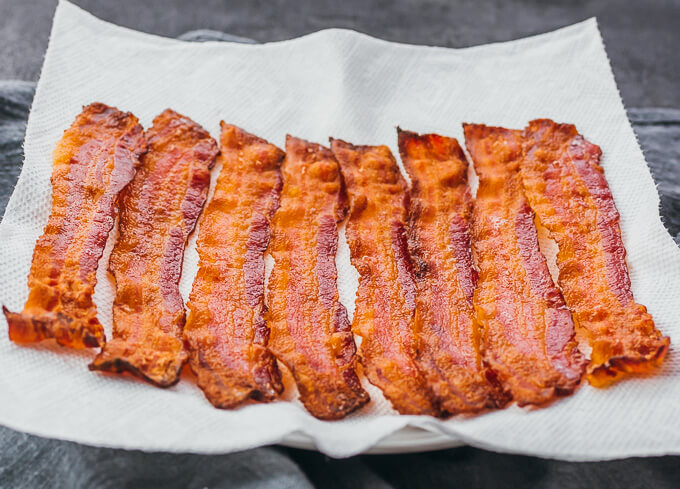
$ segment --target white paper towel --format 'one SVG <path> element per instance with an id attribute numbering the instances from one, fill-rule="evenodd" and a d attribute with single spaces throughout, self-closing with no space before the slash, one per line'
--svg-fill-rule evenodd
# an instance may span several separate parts
<path id="1" fill-rule="evenodd" d="M 597 460 L 629 456 L 680 453 L 680 368 L 674 349 L 680 342 L 680 252 L 659 221 L 657 192 L 622 105 L 597 26 L 593 19 L 551 33 L 516 41 L 457 50 L 390 43 L 346 30 L 325 30 L 295 40 L 259 45 L 219 43 L 192 44 L 139 33 L 100 21 L 64 0 L 59 5 L 27 129 L 23 170 L 0 227 L 0 301 L 13 310 L 21 310 L 27 295 L 26 281 L 33 248 L 49 215 L 51 156 L 54 146 L 84 104 L 97 100 L 135 113 L 147 128 L 153 117 L 168 106 L 193 118 L 217 136 L 220 118 L 283 146 L 286 133 L 326 144 L 328 135 L 361 144 L 388 144 L 396 154 L 396 126 L 420 132 L 436 132 L 462 139 L 462 121 L 521 128 L 532 118 L 545 117 L 576 124 L 579 131 L 603 149 L 606 174 L 619 209 L 635 298 L 647 306 L 661 331 L 672 338 L 671 352 L 662 370 L 655 376 L 627 380 L 603 391 L 584 385 L 576 394 L 545 409 L 530 411 L 514 407 L 474 418 L 439 421 L 427 417 L 397 416 L 374 388 L 370 388 L 373 403 L 342 421 L 324 423 L 309 416 L 297 402 L 279 402 L 228 411 L 215 410 L 205 399 L 189 374 L 175 387 L 164 391 L 133 379 L 92 373 L 86 367 L 94 352 L 74 352 L 54 346 L 19 347 L 8 341 L 4 317 L 0 323 L 0 423 L 22 431 L 96 445 L 158 451 L 213 453 L 234 451 L 276 442 L 297 430 L 310 436 L 322 452 L 334 456 L 355 455 L 408 424 L 448 435 L 472 445 L 495 450 L 574 460 Z M 343 239 L 338 258 L 341 300 L 352 314 L 356 277 Z M 100 318 L 110 335 L 112 288 L 102 260 L 95 297 Z M 197 258 L 193 244 L 187 250 L 181 289 L 186 298 L 195 273 Z M 287 398 L 295 397 L 289 385 Z"/>

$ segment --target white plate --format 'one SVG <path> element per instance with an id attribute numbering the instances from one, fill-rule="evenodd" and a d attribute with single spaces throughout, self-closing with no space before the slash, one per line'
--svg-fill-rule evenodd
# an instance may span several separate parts
<path id="1" fill-rule="evenodd" d="M 386 437 L 373 446 L 366 450 L 363 454 L 392 454 L 422 452 L 439 450 L 464 446 L 464 443 L 445 435 L 430 432 L 419 428 L 411 427 L 406 427 L 395 433 Z M 311 450 L 318 450 L 313 440 L 303 433 L 297 432 L 285 437 L 279 444 L 289 447 Z"/>

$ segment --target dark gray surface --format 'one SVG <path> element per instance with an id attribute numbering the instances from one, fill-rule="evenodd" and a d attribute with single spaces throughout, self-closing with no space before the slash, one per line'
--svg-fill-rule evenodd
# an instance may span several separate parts
<path id="1" fill-rule="evenodd" d="M 314 452 L 282 448 L 264 448 L 236 454 L 207 456 L 159 454 L 85 447 L 72 443 L 37 438 L 0 427 L 0 489 L 41 489 L 54 488 L 77 489 L 199 489 L 254 488 L 291 489 L 407 489 L 474 488 L 495 489 L 551 488 L 558 489 L 642 489 L 677 489 L 680 485 L 679 457 L 661 457 L 594 463 L 567 463 L 520 456 L 502 455 L 466 447 L 437 452 L 408 455 L 359 456 L 344 460 L 333 460 Z"/>
<path id="2" fill-rule="evenodd" d="M 0 427 L 0 489 L 31 489 L 54 488 L 77 489 L 164 488 L 218 489 L 239 488 L 314 489 L 299 465 L 284 452 L 273 448 L 264 448 L 228 455 L 214 456 L 158 454 L 86 447 L 73 443 L 42 439 Z"/>
<path id="3" fill-rule="evenodd" d="M 468 447 L 425 454 L 356 457 L 335 461 L 317 453 L 283 448 L 265 448 L 233 455 L 213 456 L 157 454 L 87 447 L 73 443 L 39 438 L 0 427 L 0 488 L 228 488 L 396 488 L 482 487 L 487 488 L 680 488 L 680 457 L 665 457 L 579 464 L 492 453 Z M 645 4 L 595 1 L 563 3 L 530 1 L 520 2 L 491 1 L 484 6 L 468 1 L 449 6 L 443 2 L 426 2 L 417 9 L 414 1 L 386 2 L 359 8 L 360 0 L 322 1 L 303 8 L 283 8 L 284 2 L 239 2 L 231 6 L 219 6 L 218 2 L 204 2 L 203 6 L 177 0 L 157 2 L 89 0 L 77 2 L 110 21 L 161 34 L 174 35 L 194 27 L 212 27 L 265 40 L 285 38 L 329 26 L 353 27 L 388 39 L 457 46 L 507 39 L 551 29 L 598 13 L 624 99 L 628 105 L 654 105 L 680 108 L 680 94 L 676 87 L 680 68 L 675 50 L 680 34 L 672 29 L 678 26 L 679 2 Z M 680 240 L 680 111 L 637 109 L 628 111 L 660 190 L 662 215 L 668 230 Z M 53 1 L 0 0 L 0 77 L 35 79 L 39 68 L 54 5 Z M 20 169 L 24 123 L 34 88 L 30 83 L 0 82 L 0 210 L 2 214 Z"/>
<path id="4" fill-rule="evenodd" d="M 680 0 L 646 0 L 642 1 L 590 0 L 557 1 L 553 0 L 424 0 L 306 0 L 302 1 L 280 0 L 74 0 L 77 4 L 106 20 L 143 31 L 174 37 L 193 29 L 208 28 L 265 41 L 286 39 L 328 27 L 353 28 L 385 39 L 413 43 L 460 47 L 495 41 L 504 41 L 550 30 L 597 15 L 624 102 L 631 107 L 680 107 L 680 60 L 677 53 L 680 27 Z M 0 0 L 0 79 L 36 80 L 47 41 L 56 0 Z"/>

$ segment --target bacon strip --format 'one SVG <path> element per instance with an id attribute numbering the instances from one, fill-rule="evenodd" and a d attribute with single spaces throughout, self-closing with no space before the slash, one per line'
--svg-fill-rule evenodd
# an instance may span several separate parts
<path id="1" fill-rule="evenodd" d="M 531 121 L 525 132 L 527 140 L 527 153 L 522 165 L 522 176 L 526 194 L 533 210 L 558 244 L 559 283 L 578 327 L 585 332 L 592 347 L 591 361 L 588 370 L 588 379 L 594 386 L 604 386 L 629 373 L 648 372 L 661 364 L 669 347 L 670 339 L 661 335 L 644 306 L 634 302 L 625 260 L 625 251 L 619 226 L 619 216 L 600 163 L 601 149 L 578 134 L 574 126 L 544 119 Z"/>
<path id="2" fill-rule="evenodd" d="M 113 337 L 89 366 L 90 370 L 99 370 L 119 373 L 127 371 L 161 387 L 171 386 L 178 382 L 181 369 L 187 358 L 182 339 L 182 332 L 185 321 L 185 311 L 179 288 L 183 256 L 186 240 L 193 230 L 208 193 L 210 181 L 210 169 L 214 166 L 217 153 L 217 144 L 203 128 L 188 118 L 168 109 L 154 119 L 153 125 L 146 133 L 148 152 L 142 156 L 140 166 L 132 182 L 121 192 L 120 205 L 119 233 L 109 261 L 109 270 L 115 278 L 116 292 L 113 308 Z"/>
<path id="3" fill-rule="evenodd" d="M 487 381 L 479 347 L 480 332 L 473 306 L 473 296 L 478 276 L 472 264 L 469 229 L 472 211 L 472 199 L 467 180 L 468 163 L 456 139 L 444 137 L 434 134 L 420 135 L 398 129 L 399 147 L 402 160 L 412 182 L 408 233 L 410 249 L 414 264 L 417 289 L 415 327 L 419 337 L 420 345 L 417 361 L 445 414 L 478 412 L 486 408 L 504 404 L 504 397 Z"/>
<path id="4" fill-rule="evenodd" d="M 221 122 L 221 154 L 218 160 L 222 166 L 213 196 L 201 218 L 197 246 L 199 257 L 199 270 L 193 284 L 188 305 L 190 312 L 183 334 L 189 348 L 190 364 L 207 399 L 217 408 L 232 408 L 252 399 L 267 402 L 275 399 L 283 390 L 276 360 L 267 348 L 269 330 L 265 322 L 264 287 L 264 253 L 269 242 L 271 218 L 278 206 L 281 187 L 280 166 L 285 154 L 275 146 L 236 127 Z"/>
<path id="5" fill-rule="evenodd" d="M 407 242 L 406 223 L 409 195 L 406 183 L 389 149 L 385 146 L 357 146 L 338 140 L 331 139 L 332 150 L 341 167 L 350 199 L 349 217 L 346 230 L 352 261 L 360 276 L 352 328 L 353 332 L 362 338 L 359 353 L 369 381 L 381 389 L 396 410 L 403 414 L 440 414 L 436 400 L 416 362 L 417 340 L 414 328 L 416 288 Z"/>
<path id="6" fill-rule="evenodd" d="M 552 281 L 546 261 L 539 248 L 533 214 L 522 192 L 519 166 L 522 156 L 522 132 L 501 128 L 464 124 L 466 143 L 480 180 L 473 214 L 472 237 L 473 258 L 479 271 L 479 283 L 473 299 L 478 318 L 483 328 L 482 339 L 484 359 L 497 375 L 499 380 L 519 405 L 542 404 L 552 400 L 555 396 L 569 394 L 579 385 L 586 361 L 577 349 L 572 318 L 560 292 Z"/>
<path id="7" fill-rule="evenodd" d="M 301 401 L 310 413 L 319 419 L 339 419 L 360 408 L 370 400 L 355 372 L 356 360 L 356 348 L 345 308 L 339 301 L 335 260 L 338 236 L 337 223 L 345 219 L 346 203 L 338 164 L 330 150 L 322 146 L 289 136 L 286 140 L 286 156 L 283 166 L 283 188 L 280 207 L 274 217 L 272 225 L 272 239 L 269 250 L 276 262 L 269 281 L 269 322 L 271 329 L 270 349 L 291 371 L 298 387 Z"/>
<path id="8" fill-rule="evenodd" d="M 114 223 L 118 193 L 133 178 L 140 155 L 146 150 L 143 131 L 136 117 L 100 103 L 85 106 L 55 148 L 51 181 L 53 190 L 51 215 L 45 228 L 34 249 L 32 265 L 28 280 L 29 296 L 22 313 L 13 313 L 2 307 L 8 322 L 10 340 L 19 343 L 30 343 L 53 337 L 60 345 L 74 348 L 97 347 L 105 343 L 104 331 L 96 316 L 96 307 L 92 300 L 96 279 L 96 271 L 110 231 Z"/>

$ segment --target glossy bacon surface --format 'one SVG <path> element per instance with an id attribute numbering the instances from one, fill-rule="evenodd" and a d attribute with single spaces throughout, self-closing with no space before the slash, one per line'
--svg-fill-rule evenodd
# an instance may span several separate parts
<path id="1" fill-rule="evenodd" d="M 113 339 L 108 342 L 90 366 L 91 370 L 132 373 L 162 388 L 178 382 L 181 369 L 187 358 L 182 339 L 182 332 L 185 321 L 185 310 L 179 287 L 185 243 L 194 227 L 205 202 L 210 182 L 210 170 L 214 165 L 218 151 L 216 142 L 203 128 L 188 118 L 168 109 L 154 119 L 152 127 L 146 132 L 148 151 L 142 156 L 140 166 L 131 183 L 120 194 L 119 234 L 110 257 L 109 268 L 115 279 L 116 293 L 113 308 Z"/>
<path id="2" fill-rule="evenodd" d="M 361 337 L 360 358 L 369 381 L 381 389 L 394 408 L 402 414 L 440 414 L 436 400 L 415 360 L 417 352 L 417 337 L 414 329 L 416 286 L 407 242 L 406 225 L 409 194 L 406 183 L 390 150 L 385 146 L 357 146 L 338 140 L 332 140 L 332 150 L 341 167 L 350 200 L 349 217 L 346 228 L 352 263 L 359 273 L 359 287 L 357 291 L 352 329 L 355 334 Z"/>
<path id="3" fill-rule="evenodd" d="M 48 222 L 34 249 L 32 264 L 28 280 L 29 296 L 22 313 L 13 313 L 2 307 L 9 325 L 9 338 L 16 343 L 28 343 L 53 338 L 61 345 L 75 348 L 96 347 L 105 344 L 104 329 L 99 322 L 92 296 L 96 282 L 96 271 L 110 231 L 114 223 L 118 193 L 133 178 L 140 154 L 145 150 L 143 131 L 135 116 L 100 103 L 94 103 L 84 108 L 56 146 L 53 159 L 52 184 L 52 209 Z"/>
<path id="4" fill-rule="evenodd" d="M 530 203 L 543 225 L 548 229 L 558 245 L 559 282 L 568 306 L 572 310 L 578 328 L 585 332 L 593 349 L 587 378 L 594 386 L 604 386 L 628 373 L 648 372 L 661 364 L 671 341 L 659 332 L 645 307 L 634 301 L 625 260 L 625 251 L 619 225 L 620 218 L 600 163 L 601 149 L 578 134 L 574 126 L 543 119 L 532 121 L 525 131 L 527 153 L 522 165 L 522 174 L 525 190 Z"/>
<path id="5" fill-rule="evenodd" d="M 477 280 L 477 274 L 473 266 L 470 248 L 470 224 L 472 212 L 472 199 L 467 180 L 468 162 L 456 139 L 432 134 L 421 135 L 411 132 L 398 130 L 399 147 L 402 160 L 411 180 L 408 238 L 414 265 L 417 289 L 415 326 L 420 342 L 417 361 L 436 397 L 444 414 L 475 412 L 504 403 L 503 399 L 487 380 L 479 348 L 480 332 L 473 306 L 473 295 Z"/>
<path id="6" fill-rule="evenodd" d="M 269 248 L 275 263 L 269 282 L 269 323 L 271 330 L 270 347 L 274 353 L 291 371 L 298 387 L 301 401 L 310 413 L 320 419 L 340 419 L 369 402 L 369 396 L 363 389 L 355 371 L 356 363 L 356 348 L 345 308 L 339 301 L 335 260 L 338 237 L 337 224 L 345 218 L 346 206 L 339 167 L 331 151 L 322 146 L 289 136 L 286 141 L 286 156 L 283 166 L 283 187 L 280 206 L 272 221 L 272 238 Z"/>
<path id="7" fill-rule="evenodd" d="M 188 305 L 190 312 L 183 334 L 189 347 L 190 365 L 207 399 L 218 408 L 231 408 L 251 400 L 272 401 L 284 390 L 276 361 L 267 346 L 270 331 L 265 322 L 264 287 L 264 254 L 270 239 L 270 220 L 278 206 L 281 187 L 280 167 L 285 154 L 275 146 L 235 126 L 221 122 L 220 161 L 222 166 L 213 195 L 201 218 L 197 243 L 199 269 L 193 284 Z"/>
<path id="8" fill-rule="evenodd" d="M 578 386 L 585 366 L 585 361 L 577 348 L 572 318 L 560 292 L 552 281 L 545 258 L 539 248 L 533 214 L 522 191 L 519 167 L 522 156 L 522 132 L 500 128 L 466 124 L 464 128 L 467 148 L 472 158 L 479 182 L 473 215 L 472 236 L 473 257 L 479 271 L 478 287 L 474 295 L 474 306 L 482 328 L 482 345 L 484 359 L 496 374 L 500 382 L 519 405 L 539 405 L 571 392 Z"/>

